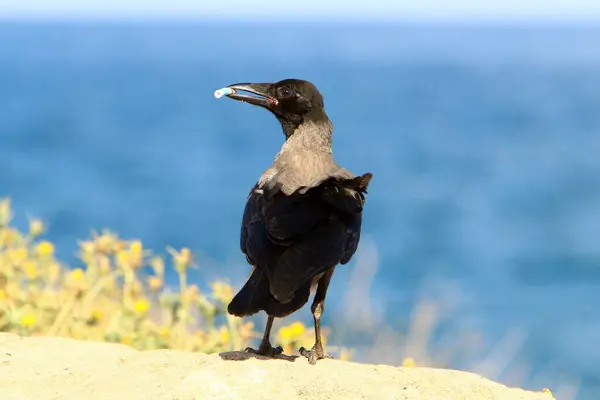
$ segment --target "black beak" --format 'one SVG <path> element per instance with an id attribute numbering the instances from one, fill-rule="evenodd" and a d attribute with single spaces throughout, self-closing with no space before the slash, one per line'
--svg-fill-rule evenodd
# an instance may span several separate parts
<path id="1" fill-rule="evenodd" d="M 226 87 L 234 90 L 234 93 L 226 95 L 229 98 L 269 109 L 278 105 L 278 100 L 268 94 L 272 85 L 267 83 L 235 83 Z M 240 91 L 247 92 L 256 96 L 253 96 L 247 94 L 239 93 Z"/>

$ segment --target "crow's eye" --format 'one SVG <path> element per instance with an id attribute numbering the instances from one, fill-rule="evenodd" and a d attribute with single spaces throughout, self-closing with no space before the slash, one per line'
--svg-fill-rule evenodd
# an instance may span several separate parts
<path id="1" fill-rule="evenodd" d="M 278 89 L 278 93 L 281 98 L 287 98 L 293 95 L 293 91 L 288 87 L 285 86 Z"/>

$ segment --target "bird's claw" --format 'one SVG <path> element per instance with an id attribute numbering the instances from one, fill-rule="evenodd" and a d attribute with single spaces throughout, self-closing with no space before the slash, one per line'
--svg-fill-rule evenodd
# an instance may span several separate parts
<path id="1" fill-rule="evenodd" d="M 324 353 L 323 349 L 320 345 L 319 347 L 313 346 L 312 350 L 308 350 L 303 347 L 299 349 L 300 354 L 308 359 L 309 364 L 314 365 L 316 364 L 317 360 L 322 359 L 330 359 L 334 358 L 331 355 Z"/>
<path id="2" fill-rule="evenodd" d="M 270 343 L 261 343 L 258 350 L 248 347 L 245 350 L 245 352 L 268 357 L 275 358 L 283 353 L 283 348 L 280 346 L 273 348 Z"/>

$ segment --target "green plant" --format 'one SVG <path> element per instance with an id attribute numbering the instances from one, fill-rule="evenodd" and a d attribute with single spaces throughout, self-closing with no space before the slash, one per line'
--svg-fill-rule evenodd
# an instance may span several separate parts
<path id="1" fill-rule="evenodd" d="M 226 313 L 226 307 L 234 293 L 230 285 L 220 281 L 210 283 L 211 291 L 203 292 L 197 285 L 188 283 L 188 269 L 195 266 L 191 251 L 186 248 L 178 250 L 170 248 L 168 260 L 178 276 L 178 284 L 173 288 L 165 287 L 165 259 L 152 254 L 139 240 L 122 240 L 117 234 L 107 231 L 79 243 L 79 254 L 84 267 L 70 268 L 55 259 L 55 247 L 51 242 L 40 239 L 46 229 L 42 221 L 35 219 L 29 221 L 29 232 L 23 233 L 11 225 L 12 213 L 10 200 L 0 200 L 0 331 L 11 332 L 24 336 L 37 335 L 63 336 L 81 339 L 124 343 L 138 349 L 152 349 L 167 348 L 209 353 L 222 351 L 243 349 L 259 336 L 251 321 L 234 317 Z M 300 346 L 312 347 L 312 329 L 308 329 L 299 321 L 280 328 L 275 340 L 291 353 Z"/>

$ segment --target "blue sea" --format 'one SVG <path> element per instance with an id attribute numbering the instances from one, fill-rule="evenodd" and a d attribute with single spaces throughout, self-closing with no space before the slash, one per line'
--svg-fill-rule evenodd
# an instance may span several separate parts
<path id="1" fill-rule="evenodd" d="M 89 22 L 54 23 L 0 22 L 0 196 L 11 196 L 17 215 L 16 223 L 25 228 L 28 215 L 40 217 L 49 224 L 48 238 L 56 243 L 60 259 L 76 266 L 77 242 L 106 227 L 126 238 L 141 238 L 146 246 L 164 254 L 167 246 L 192 248 L 200 263 L 192 279 L 202 286 L 210 279 L 226 278 L 238 288 L 249 272 L 238 243 L 241 216 L 248 191 L 271 161 L 284 140 L 278 122 L 266 111 L 226 99 L 214 99 L 213 90 L 235 82 L 268 82 L 290 77 L 309 79 L 321 90 L 334 128 L 334 152 L 338 162 L 356 173 L 373 172 L 365 213 L 361 246 L 352 263 L 338 267 L 329 293 L 325 317 L 333 342 L 366 350 L 355 354 L 360 361 L 400 363 L 404 349 L 383 334 L 376 352 L 367 349 L 384 328 L 405 334 L 412 309 L 424 296 L 443 305 L 437 314 L 443 321 L 434 336 L 434 354 L 456 345 L 463 331 L 481 332 L 488 364 L 514 358 L 497 379 L 534 389 L 563 387 L 565 399 L 575 398 L 567 385 L 579 386 L 578 399 L 600 399 L 600 50 L 600 27 L 548 26 L 394 26 L 284 23 L 259 25 L 191 22 Z M 473 369 L 464 356 L 449 364 L 453 368 Z M 506 332 L 522 344 L 511 357 Z M 293 316 L 312 324 L 309 306 Z M 370 331 L 351 327 L 371 318 Z"/>

